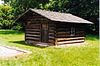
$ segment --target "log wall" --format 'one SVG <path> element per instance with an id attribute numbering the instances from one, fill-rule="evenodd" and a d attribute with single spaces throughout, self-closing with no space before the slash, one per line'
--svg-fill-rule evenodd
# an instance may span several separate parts
<path id="1" fill-rule="evenodd" d="M 75 32 L 73 36 L 71 33 L 71 27 L 74 27 L 72 26 L 74 25 L 70 24 L 65 23 L 67 24 L 61 24 L 60 22 L 60 25 L 64 25 L 62 26 L 56 27 L 56 36 L 55 43 L 56 45 L 69 44 L 82 43 L 83 43 L 85 39 L 84 36 L 84 30 L 82 26 L 80 25 L 74 24 Z M 59 25 L 59 23 L 57 24 Z"/>
<path id="2" fill-rule="evenodd" d="M 41 39 L 41 30 L 40 26 L 42 25 L 38 24 L 30 24 L 28 27 L 28 24 L 26 28 L 25 32 L 26 30 L 25 36 L 25 40 L 29 43 L 33 42 L 34 41 L 41 41 L 40 37 Z"/>
<path id="3" fill-rule="evenodd" d="M 48 20 L 45 18 L 35 13 L 31 13 L 31 17 L 30 15 L 27 19 L 26 17 L 27 21 L 26 19 L 25 33 L 25 39 L 26 43 L 33 44 L 35 42 L 41 42 L 41 34 L 42 30 L 41 29 L 41 25 L 42 23 L 46 23 Z"/>
<path id="4" fill-rule="evenodd" d="M 84 42 L 84 37 L 71 37 L 73 38 L 70 37 L 68 38 L 56 38 L 56 42 L 58 46 L 59 45 L 69 44 L 82 43 Z"/>

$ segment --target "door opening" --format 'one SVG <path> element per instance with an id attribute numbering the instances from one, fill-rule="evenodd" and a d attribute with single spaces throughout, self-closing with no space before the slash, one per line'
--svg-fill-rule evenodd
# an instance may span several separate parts
<path id="1" fill-rule="evenodd" d="M 46 24 L 41 24 L 41 42 L 48 42 L 48 25 Z"/>

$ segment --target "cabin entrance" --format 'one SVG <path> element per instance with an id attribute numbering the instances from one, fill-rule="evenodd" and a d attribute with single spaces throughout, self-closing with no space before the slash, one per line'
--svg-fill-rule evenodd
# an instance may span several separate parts
<path id="1" fill-rule="evenodd" d="M 41 42 L 48 42 L 48 25 L 46 24 L 41 24 Z"/>

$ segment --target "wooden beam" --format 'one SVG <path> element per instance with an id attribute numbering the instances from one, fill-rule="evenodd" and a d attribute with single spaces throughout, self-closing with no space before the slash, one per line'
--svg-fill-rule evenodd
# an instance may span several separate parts
<path id="1" fill-rule="evenodd" d="M 67 41 L 57 42 L 57 44 L 61 44 L 68 43 L 80 42 L 83 42 L 85 40 L 70 40 L 72 41 Z"/>
<path id="2" fill-rule="evenodd" d="M 71 44 L 83 43 L 85 42 L 83 41 L 79 41 L 81 42 L 75 42 L 63 43 L 57 45 L 60 45 Z"/>
<path id="3" fill-rule="evenodd" d="M 62 40 L 66 40 L 77 39 L 84 39 L 84 37 L 75 37 L 71 38 L 57 38 L 57 41 Z"/>

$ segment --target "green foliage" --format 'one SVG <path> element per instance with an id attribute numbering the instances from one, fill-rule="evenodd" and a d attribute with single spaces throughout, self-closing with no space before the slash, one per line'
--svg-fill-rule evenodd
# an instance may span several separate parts
<path id="1" fill-rule="evenodd" d="M 13 20 L 14 16 L 13 15 L 13 10 L 15 10 L 11 7 L 6 5 L 0 5 L 0 28 L 9 29 L 13 26 L 14 22 Z"/>
<path id="2" fill-rule="evenodd" d="M 7 1 L 9 0 L 4 0 L 5 3 L 11 6 L 15 9 L 14 13 L 15 17 L 16 17 L 24 12 L 30 8 L 40 8 L 39 4 L 40 5 L 42 2 L 42 5 L 48 2 L 48 0 L 47 1 L 45 0 L 41 1 L 43 0 L 11 0 Z"/>
<path id="3" fill-rule="evenodd" d="M 65 12 L 65 10 L 64 6 L 66 6 L 69 2 L 69 0 L 49 0 L 49 2 L 45 4 L 42 8 L 43 9 L 55 11 L 60 12 Z"/>
<path id="4" fill-rule="evenodd" d="M 87 0 L 89 1 L 85 0 L 69 0 L 69 2 L 67 8 L 68 10 L 69 8 L 69 12 L 76 15 L 88 20 L 94 22 L 94 25 L 90 26 L 93 27 L 91 28 L 96 27 L 94 28 L 96 33 L 100 32 L 99 31 L 99 19 L 98 21 L 99 15 L 99 0 Z M 88 28 L 89 28 L 89 27 L 88 26 Z"/>
<path id="5" fill-rule="evenodd" d="M 60 12 L 66 12 L 71 13 L 77 16 L 81 17 L 90 21 L 94 22 L 94 26 L 92 28 L 95 27 L 96 30 L 95 31 L 97 34 L 99 30 L 99 0 L 87 0 L 89 1 L 85 0 L 4 0 L 5 3 L 12 6 L 15 10 L 14 11 L 15 18 L 16 18 L 28 9 L 31 8 L 35 8 L 48 10 Z M 91 28 L 89 29 L 93 30 Z"/>
<path id="6" fill-rule="evenodd" d="M 17 24 L 10 29 L 21 31 L 20 30 L 24 31 L 23 30 L 23 26 L 21 24 L 17 23 L 15 23 Z"/>

